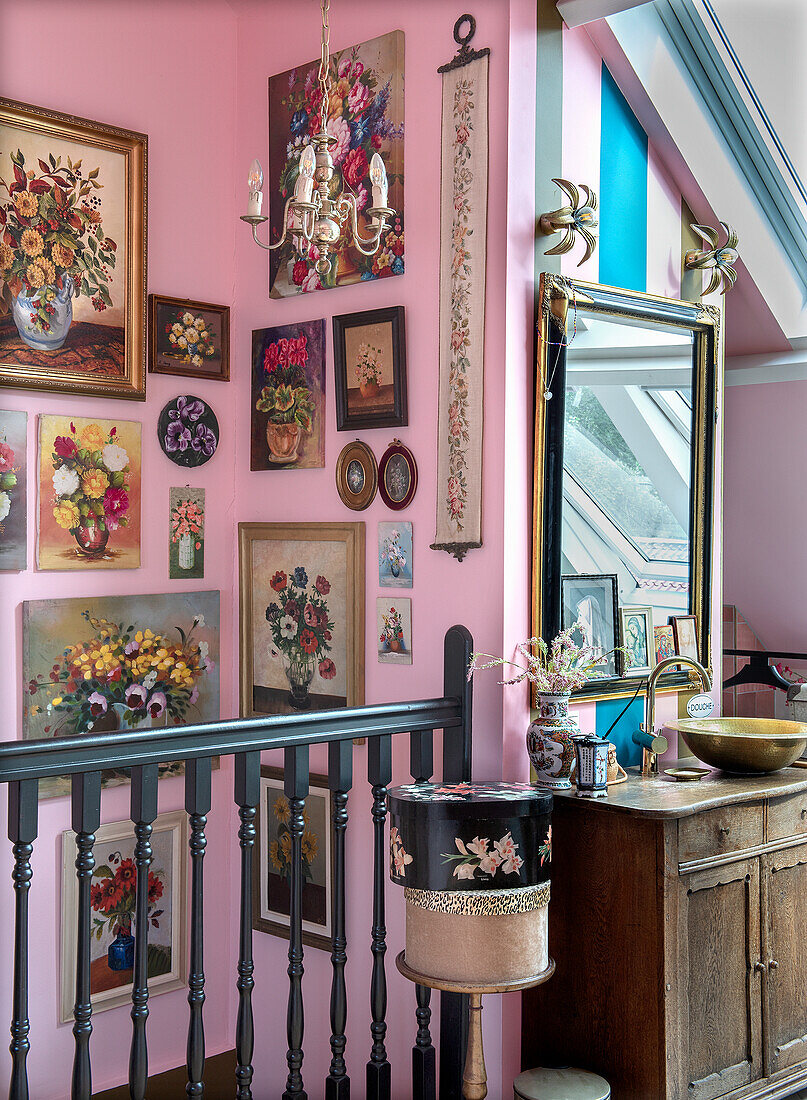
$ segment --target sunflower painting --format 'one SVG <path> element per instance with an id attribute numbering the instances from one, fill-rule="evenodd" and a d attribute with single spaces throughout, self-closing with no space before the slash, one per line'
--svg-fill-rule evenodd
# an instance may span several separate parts
<path id="1" fill-rule="evenodd" d="M 259 819 L 259 843 L 256 849 L 254 928 L 288 939 L 291 877 L 291 806 L 284 792 L 283 769 L 262 765 Z M 332 858 L 331 845 L 331 798 L 326 777 L 312 775 L 303 813 L 302 860 L 303 879 L 302 894 L 303 938 L 306 945 L 331 949 L 331 922 Z"/>

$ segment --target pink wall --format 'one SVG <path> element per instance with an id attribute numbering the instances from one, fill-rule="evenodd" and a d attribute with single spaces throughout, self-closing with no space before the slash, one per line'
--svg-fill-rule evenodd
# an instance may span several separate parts
<path id="1" fill-rule="evenodd" d="M 184 391 L 182 380 L 150 375 L 146 403 L 0 390 L 0 408 L 29 411 L 29 568 L 21 574 L 0 574 L 0 633 L 3 638 L 0 684 L 6 722 L 2 738 L 19 736 L 21 714 L 21 601 L 98 594 L 220 589 L 222 618 L 222 717 L 235 713 L 236 590 L 233 569 L 235 414 L 240 384 L 246 385 L 246 371 L 235 362 L 235 384 L 194 382 L 194 391 L 212 403 L 221 424 L 221 447 L 209 464 L 196 471 L 185 471 L 166 460 L 156 441 L 156 419 L 164 402 Z M 234 140 L 235 90 L 230 79 L 235 56 L 235 16 L 227 4 L 131 0 L 109 4 L 96 0 L 79 5 L 41 0 L 32 26 L 29 6 L 5 2 L 0 13 L 0 67 L 3 95 L 149 134 L 149 291 L 229 304 L 234 284 Z M 143 500 L 142 569 L 116 572 L 39 573 L 34 569 L 36 418 L 42 411 L 143 421 Z M 56 838 L 69 824 L 69 799 L 42 802 L 32 890 L 31 987 L 31 1092 L 42 1100 L 56 1100 L 66 1095 L 73 1042 L 69 1025 L 57 1025 L 60 853 Z M 168 489 L 189 482 L 207 489 L 206 575 L 203 582 L 169 581 L 167 546 Z M 216 890 L 210 889 L 207 908 L 209 958 L 206 1028 L 210 1053 L 232 1046 L 228 998 L 233 970 L 215 965 L 216 945 L 230 943 L 230 912 L 216 902 Z M 185 993 L 177 992 L 153 998 L 148 1032 L 151 1063 L 155 1071 L 184 1061 Z M 126 1069 L 129 1027 L 128 1010 L 121 1008 L 100 1014 L 94 1019 L 93 1062 L 97 1089 L 119 1082 Z M 206 866 L 210 884 L 229 876 L 228 832 L 231 777 L 228 767 L 215 774 Z M 103 794 L 102 821 L 128 817 L 128 788 L 116 788 Z M 10 1015 L 11 952 L 0 951 L 0 997 L 3 1019 Z M 160 785 L 160 811 L 180 808 L 183 802 L 182 780 L 169 780 Z M 6 886 L 0 891 L 0 939 L 9 944 L 13 900 Z M 1 845 L 0 877 L 9 883 L 10 863 L 7 843 Z M 35 58 L 18 48 L 19 42 L 35 43 Z M 8 1071 L 8 1058 L 0 1059 L 0 1082 Z"/>

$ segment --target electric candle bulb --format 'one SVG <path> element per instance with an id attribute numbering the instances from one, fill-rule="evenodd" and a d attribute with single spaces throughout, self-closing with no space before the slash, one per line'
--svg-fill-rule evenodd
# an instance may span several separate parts
<path id="1" fill-rule="evenodd" d="M 300 157 L 298 177 L 295 184 L 294 201 L 305 203 L 311 203 L 316 162 L 315 151 L 313 145 L 306 145 Z"/>
<path id="2" fill-rule="evenodd" d="M 372 208 L 387 208 L 388 200 L 388 183 L 386 171 L 383 160 L 378 152 L 375 152 L 370 163 L 370 178 L 372 186 Z"/>
<path id="3" fill-rule="evenodd" d="M 249 192 L 249 198 L 247 216 L 260 216 L 262 205 L 262 195 L 263 173 L 262 168 L 258 160 L 254 159 L 250 166 L 248 178 Z"/>

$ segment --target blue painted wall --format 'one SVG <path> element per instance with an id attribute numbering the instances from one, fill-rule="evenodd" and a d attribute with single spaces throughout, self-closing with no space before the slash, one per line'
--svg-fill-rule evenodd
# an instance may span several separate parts
<path id="1" fill-rule="evenodd" d="M 641 763 L 642 749 L 632 742 L 632 734 L 645 721 L 645 700 L 643 694 L 632 701 L 624 715 L 610 733 L 608 738 L 615 746 L 619 763 L 625 768 Z M 620 699 L 597 701 L 596 706 L 596 732 L 598 736 L 605 737 L 611 725 L 617 718 L 626 704 L 626 699 Z"/>
<path id="2" fill-rule="evenodd" d="M 599 237 L 599 281 L 603 284 L 641 291 L 647 290 L 647 203 L 648 181 L 648 138 L 604 64 L 602 68 L 601 103 L 600 228 Z"/>

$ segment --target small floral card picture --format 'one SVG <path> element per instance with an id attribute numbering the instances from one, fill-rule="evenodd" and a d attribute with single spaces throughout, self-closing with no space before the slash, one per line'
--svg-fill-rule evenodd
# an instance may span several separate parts
<path id="1" fill-rule="evenodd" d="M 21 571 L 27 567 L 27 509 L 26 504 L 27 458 L 27 412 L 0 410 L 0 571 Z"/>
<path id="2" fill-rule="evenodd" d="M 258 843 L 255 847 L 255 873 L 253 877 L 253 928 L 285 938 L 289 936 L 291 859 L 290 803 L 284 792 L 284 776 L 281 768 L 262 765 L 258 822 Z M 331 925 L 333 874 L 334 870 L 331 843 L 332 804 L 327 777 L 312 774 L 303 814 L 302 859 L 303 880 L 302 891 L 302 918 L 303 940 L 306 945 L 331 950 Z"/>
<path id="3" fill-rule="evenodd" d="M 134 976 L 134 937 L 136 930 L 135 908 L 137 873 L 134 861 L 135 843 L 134 826 L 130 820 L 101 825 L 95 832 L 94 861 L 90 890 L 90 997 L 94 1013 L 130 1003 Z M 148 935 L 147 974 L 150 996 L 181 988 L 186 984 L 185 919 L 187 875 L 186 815 L 181 810 L 157 816 L 151 837 L 152 861 L 148 876 Z M 75 834 L 70 830 L 62 833 L 62 910 L 61 915 L 60 1022 L 72 1021 L 75 990 L 76 925 L 78 909 Z"/>
<path id="4" fill-rule="evenodd" d="M 325 320 L 319 320 L 255 330 L 252 335 L 251 470 L 267 470 L 322 468 L 325 464 Z"/>
<path id="5" fill-rule="evenodd" d="M 141 426 L 139 422 L 42 415 L 39 419 L 39 513 L 37 564 L 40 570 L 113 569 L 135 569 L 140 567 L 141 447 Z"/>
<path id="6" fill-rule="evenodd" d="M 411 588 L 413 584 L 413 540 L 412 523 L 408 521 L 393 522 L 380 521 L 378 527 L 379 587 Z"/>
<path id="7" fill-rule="evenodd" d="M 169 547 L 169 578 L 174 579 L 204 578 L 204 547 L 205 489 L 171 487 L 169 491 L 170 528 Z"/>
<path id="8" fill-rule="evenodd" d="M 149 294 L 149 372 L 224 381 L 229 381 L 230 308 L 225 306 Z"/>
<path id="9" fill-rule="evenodd" d="M 412 652 L 412 602 L 410 598 L 399 598 L 379 597 L 376 602 L 377 606 L 377 647 L 379 663 L 400 664 L 411 665 L 413 661 Z"/>

